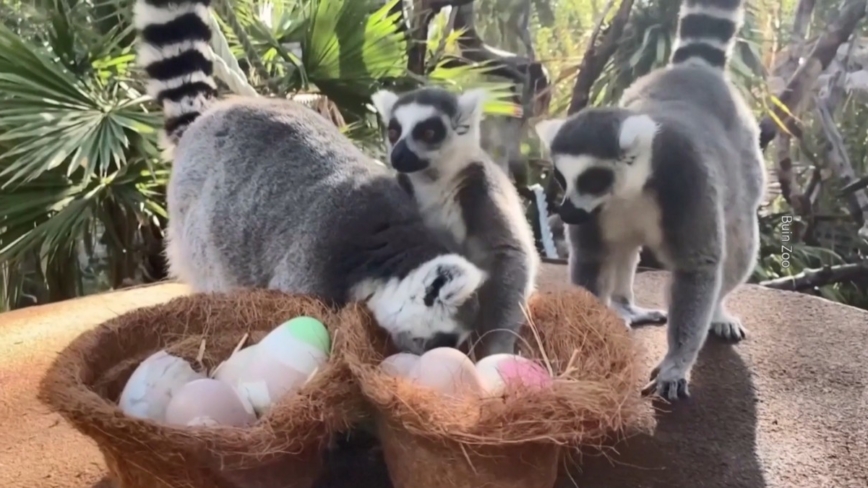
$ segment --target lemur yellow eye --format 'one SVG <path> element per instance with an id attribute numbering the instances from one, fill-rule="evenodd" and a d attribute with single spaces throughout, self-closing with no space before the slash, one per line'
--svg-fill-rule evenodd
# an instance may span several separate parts
<path id="1" fill-rule="evenodd" d="M 435 131 L 432 129 L 426 129 L 422 134 L 422 140 L 425 142 L 432 142 L 434 139 L 436 135 Z"/>

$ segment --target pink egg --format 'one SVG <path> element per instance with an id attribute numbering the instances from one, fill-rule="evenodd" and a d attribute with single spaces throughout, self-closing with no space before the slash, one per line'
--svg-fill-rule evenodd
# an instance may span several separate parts
<path id="1" fill-rule="evenodd" d="M 395 376 L 409 376 L 413 368 L 418 362 L 420 360 L 420 356 L 408 353 L 397 353 L 384 359 L 380 365 L 380 368 L 387 374 Z"/>
<path id="2" fill-rule="evenodd" d="M 545 387 L 551 384 L 551 378 L 547 370 L 538 364 L 528 359 L 513 354 L 498 354 L 483 358 L 475 366 L 478 375 L 485 391 L 492 395 L 500 395 L 508 384 L 523 384 L 535 387 Z"/>
<path id="3" fill-rule="evenodd" d="M 409 375 L 414 382 L 422 386 L 434 389 L 443 393 L 452 395 L 463 393 L 478 394 L 483 390 L 472 361 L 465 355 L 456 349 L 444 347 L 430 350 L 421 356 Z"/>
<path id="4" fill-rule="evenodd" d="M 499 365 L 499 370 L 501 375 L 508 384 L 523 384 L 529 386 L 541 388 L 549 387 L 552 383 L 552 379 L 548 371 L 540 365 L 534 362 L 526 360 L 520 360 L 517 358 L 503 360 Z"/>
<path id="5" fill-rule="evenodd" d="M 240 427 L 252 424 L 257 420 L 250 407 L 246 405 L 231 386 L 217 380 L 207 378 L 192 381 L 178 389 L 167 406 L 165 414 L 165 421 L 170 424 L 179 425 L 207 425 L 220 424 Z"/>

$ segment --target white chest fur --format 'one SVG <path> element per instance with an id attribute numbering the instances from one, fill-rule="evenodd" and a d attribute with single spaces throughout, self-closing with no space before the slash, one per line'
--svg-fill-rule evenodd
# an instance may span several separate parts
<path id="1" fill-rule="evenodd" d="M 458 193 L 458 186 L 451 182 L 413 182 L 414 190 L 414 195 L 426 225 L 430 228 L 447 232 L 455 238 L 458 243 L 464 243 L 467 235 L 467 231 L 459 203 L 457 199 Z"/>
<path id="2" fill-rule="evenodd" d="M 646 246 L 656 251 L 660 249 L 662 242 L 662 236 L 659 206 L 652 196 L 644 193 L 630 199 L 612 199 L 600 213 L 600 228 L 602 237 L 605 242 L 617 245 L 638 246 Z"/>

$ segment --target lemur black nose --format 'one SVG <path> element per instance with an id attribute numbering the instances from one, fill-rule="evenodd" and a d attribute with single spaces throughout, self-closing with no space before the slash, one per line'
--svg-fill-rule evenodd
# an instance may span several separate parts
<path id="1" fill-rule="evenodd" d="M 458 345 L 459 335 L 452 333 L 436 333 L 430 338 L 426 340 L 424 348 L 426 351 L 437 348 L 444 347 L 456 348 Z"/>
<path id="2" fill-rule="evenodd" d="M 557 212 L 563 222 L 572 225 L 579 225 L 588 222 L 596 212 L 588 212 L 588 210 L 576 208 L 570 200 L 565 200 L 558 209 Z"/>
<path id="3" fill-rule="evenodd" d="M 413 173 L 425 169 L 428 165 L 428 161 L 421 158 L 414 152 L 410 149 L 405 140 L 400 140 L 392 149 L 390 157 L 390 162 L 394 169 L 403 173 Z"/>

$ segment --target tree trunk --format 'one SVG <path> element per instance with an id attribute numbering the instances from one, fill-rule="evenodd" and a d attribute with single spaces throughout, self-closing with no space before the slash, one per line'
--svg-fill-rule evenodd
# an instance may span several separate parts
<path id="1" fill-rule="evenodd" d="M 584 108 L 589 104 L 592 87 L 602 73 L 607 63 L 618 47 L 618 43 L 628 22 L 634 0 L 622 0 L 619 9 L 607 29 L 606 33 L 598 45 L 597 40 L 600 34 L 605 17 L 614 4 L 614 0 L 610 0 L 599 17 L 583 57 L 572 93 L 572 97 L 568 112 L 570 114 L 576 113 Z"/>
<path id="2" fill-rule="evenodd" d="M 799 59 L 803 55 L 807 31 L 817 0 L 800 0 L 796 10 L 796 14 L 789 38 L 790 47 L 787 51 L 787 56 L 775 69 L 774 76 L 779 79 L 790 80 L 799 66 Z M 793 164 L 791 157 L 791 137 L 785 133 L 780 133 L 776 143 L 777 176 L 784 199 L 800 215 L 805 209 L 800 208 L 803 202 L 801 189 L 795 180 L 792 168 Z"/>
<path id="3" fill-rule="evenodd" d="M 791 115 L 808 95 L 822 72 L 826 69 L 834 58 L 838 49 L 852 34 L 861 20 L 866 15 L 866 4 L 868 0 L 844 0 L 838 18 L 827 26 L 824 33 L 820 37 L 809 55 L 789 80 L 786 87 L 778 98 L 785 109 L 775 105 L 773 112 L 791 134 L 800 138 L 802 133 L 801 129 Z M 772 125 L 776 123 L 769 117 Z M 770 122 L 765 122 L 767 127 Z"/>

